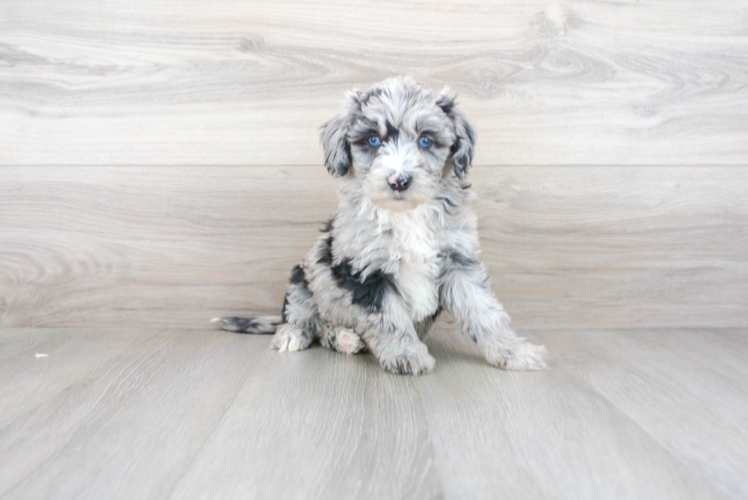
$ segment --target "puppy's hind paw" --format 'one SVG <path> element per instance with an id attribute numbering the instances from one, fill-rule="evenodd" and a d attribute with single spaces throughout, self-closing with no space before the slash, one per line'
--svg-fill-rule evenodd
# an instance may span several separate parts
<path id="1" fill-rule="evenodd" d="M 499 346 L 493 346 L 485 350 L 486 358 L 489 363 L 500 368 L 507 370 L 542 370 L 547 368 L 545 361 L 548 352 L 545 346 L 534 345 L 526 342 L 522 342 L 508 348 Z"/>
<path id="2" fill-rule="evenodd" d="M 320 342 L 323 346 L 341 353 L 350 355 L 359 353 L 366 350 L 366 346 L 360 336 L 355 333 L 352 329 L 343 327 L 326 324 L 323 328 L 320 338 Z"/>
<path id="3" fill-rule="evenodd" d="M 342 329 L 337 336 L 337 350 L 342 353 L 347 354 L 356 354 L 366 350 L 366 346 L 359 336 L 354 333 L 353 330 L 347 329 Z"/>
<path id="4" fill-rule="evenodd" d="M 287 323 L 279 327 L 272 339 L 271 344 L 271 348 L 282 352 L 286 351 L 288 352 L 297 351 L 305 349 L 311 344 L 311 340 L 302 330 L 295 326 Z"/>

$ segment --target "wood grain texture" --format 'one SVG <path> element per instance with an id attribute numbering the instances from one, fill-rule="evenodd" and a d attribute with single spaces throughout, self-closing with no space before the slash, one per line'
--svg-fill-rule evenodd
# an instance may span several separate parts
<path id="1" fill-rule="evenodd" d="M 574 366 L 575 372 L 581 375 L 640 428 L 652 435 L 663 449 L 679 457 L 681 462 L 696 467 L 702 475 L 734 498 L 745 498 L 748 494 L 748 485 L 742 472 L 748 470 L 748 450 L 742 440 L 748 436 L 748 398 L 745 382 L 748 372 L 745 361 L 746 349 L 745 331 L 707 331 L 647 332 L 638 330 L 622 335 L 618 332 L 601 332 L 592 339 L 559 345 L 557 351 L 560 355 L 569 354 L 580 344 L 585 344 L 584 354 L 576 351 L 575 355 L 588 357 L 586 366 Z M 736 435 L 736 440 L 723 440 L 724 435 Z M 716 457 L 731 457 L 727 463 Z"/>
<path id="2" fill-rule="evenodd" d="M 637 330 L 631 332 L 571 331 L 544 330 L 528 332 L 532 341 L 546 345 L 551 353 L 550 370 L 533 374 L 503 372 L 498 379 L 495 370 L 483 363 L 479 349 L 451 329 L 444 329 L 428 340 L 429 350 L 438 361 L 434 377 L 423 379 L 429 427 L 434 436 L 438 469 L 443 471 L 448 498 L 495 498 L 498 491 L 509 498 L 720 498 L 712 486 L 739 498 L 744 490 L 744 471 L 745 453 L 730 443 L 735 420 L 710 418 L 711 402 L 702 401 L 681 384 L 720 385 L 720 381 L 705 382 L 699 374 L 687 381 L 679 378 L 690 371 L 682 364 L 661 366 L 668 378 L 681 381 L 674 386 L 662 387 L 652 372 L 642 376 L 654 360 L 641 361 L 637 356 L 645 347 L 630 349 L 630 335 L 658 341 L 647 345 L 651 350 L 678 344 L 683 331 Z M 597 337 L 616 339 L 617 359 L 609 364 L 599 362 Z M 646 383 L 652 398 L 632 412 L 627 407 L 639 397 L 640 383 Z M 688 336 L 694 342 L 682 350 L 696 355 L 699 347 L 716 337 Z M 691 441 L 692 449 L 662 446 L 662 437 Z M 720 435 L 706 453 L 697 453 L 706 432 Z M 722 390 L 744 402 L 739 382 L 734 380 Z M 638 421 L 656 418 L 666 413 L 671 419 L 642 429 Z M 746 426 L 743 420 L 736 443 L 744 443 Z M 713 473 L 715 469 L 734 471 L 726 478 Z M 722 460 L 710 461 L 714 449 L 721 451 Z M 590 376 L 607 381 L 605 385 L 590 382 Z M 612 399 L 610 394 L 627 393 L 627 397 Z M 745 347 L 744 331 L 738 341 Z M 727 346 L 720 343 L 720 353 Z M 673 391 L 664 396 L 663 390 Z"/>
<path id="3" fill-rule="evenodd" d="M 0 499 L 199 498 L 387 498 L 709 499 L 748 498 L 748 392 L 745 387 L 748 342 L 748 52 L 748 2 L 539 0 L 367 2 L 363 0 L 80 1 L 4 0 L 0 3 L 0 327 L 91 327 L 84 329 L 0 329 Z M 485 262 L 493 285 L 522 335 L 550 348 L 550 371 L 512 374 L 491 368 L 445 317 L 427 342 L 438 363 L 434 375 L 415 379 L 384 374 L 371 356 L 344 357 L 319 348 L 290 356 L 268 351 L 269 338 L 197 329 L 214 315 L 278 313 L 289 270 L 305 253 L 336 208 L 335 186 L 322 167 L 317 128 L 337 111 L 345 92 L 403 72 L 436 89 L 451 84 L 479 133 L 473 180 Z"/>
<path id="4" fill-rule="evenodd" d="M 5 167 L 0 188 L 0 323 L 7 326 L 147 325 L 197 327 L 218 314 L 278 313 L 289 273 L 315 241 L 323 224 L 336 210 L 335 184 L 321 167 L 108 168 L 90 167 Z M 738 168 L 552 167 L 476 168 L 472 174 L 483 254 L 495 290 L 520 328 L 546 327 L 567 328 L 606 326 L 639 327 L 748 327 L 748 254 L 748 203 L 745 196 L 748 170 Z"/>
<path id="5" fill-rule="evenodd" d="M 479 134 L 477 165 L 729 164 L 744 165 L 748 162 L 748 37 L 744 27 L 748 2 L 652 1 L 591 2 L 583 0 L 430 2 L 304 1 L 111 1 L 106 3 L 5 0 L 0 6 L 0 164 L 247 165 L 304 165 L 321 162 L 316 130 L 338 110 L 344 92 L 396 74 L 410 74 L 436 89 L 448 83 L 457 91 Z"/>
<path id="6" fill-rule="evenodd" d="M 434 374 L 418 378 L 397 377 L 383 372 L 370 355 L 345 356 L 317 347 L 301 353 L 283 354 L 268 350 L 269 337 L 231 334 L 214 330 L 116 329 L 0 329 L 0 495 L 4 499 L 244 498 L 491 499 L 497 497 L 552 499 L 647 498 L 670 499 L 745 498 L 748 481 L 748 396 L 743 382 L 747 373 L 743 360 L 748 344 L 746 330 L 724 330 L 532 331 L 531 340 L 547 344 L 552 355 L 548 372 L 508 373 L 485 365 L 475 346 L 444 323 L 426 341 L 437 362 Z"/>

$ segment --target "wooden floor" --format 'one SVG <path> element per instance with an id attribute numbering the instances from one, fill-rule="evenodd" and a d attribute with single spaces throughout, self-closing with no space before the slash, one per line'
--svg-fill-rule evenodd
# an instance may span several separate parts
<path id="1" fill-rule="evenodd" d="M 0 338 L 0 499 L 104 498 L 323 498 L 547 498 L 551 499 L 650 498 L 747 498 L 748 492 L 748 331 L 742 330 L 539 330 L 525 333 L 551 350 L 550 370 L 536 373 L 509 373 L 486 366 L 473 346 L 444 322 L 426 342 L 438 362 L 434 374 L 416 379 L 383 373 L 370 355 L 347 357 L 316 347 L 303 353 L 281 354 L 268 350 L 269 337 L 236 335 L 213 330 L 116 329 L 4 329 Z"/>

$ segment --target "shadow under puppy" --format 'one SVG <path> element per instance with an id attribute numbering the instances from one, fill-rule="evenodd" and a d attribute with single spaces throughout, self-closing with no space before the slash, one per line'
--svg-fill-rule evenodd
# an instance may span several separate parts
<path id="1" fill-rule="evenodd" d="M 341 177 L 338 211 L 310 252 L 292 272 L 281 315 L 255 318 L 224 317 L 212 320 L 224 329 L 239 333 L 275 333 L 271 346 L 280 351 L 304 350 L 318 339 L 322 345 L 342 353 L 351 354 L 369 350 L 384 369 L 394 373 L 416 375 L 430 372 L 436 363 L 422 341 L 444 309 L 452 315 L 463 332 L 479 345 L 489 363 L 503 369 L 528 370 L 544 369 L 545 348 L 518 338 L 509 326 L 510 318 L 491 290 L 488 276 L 478 257 L 477 219 L 467 202 L 473 197 L 464 181 L 473 156 L 475 133 L 447 88 L 438 96 L 409 78 L 399 77 L 384 81 L 365 92 L 351 91 L 341 112 L 322 128 L 321 137 L 327 169 L 335 177 Z"/>

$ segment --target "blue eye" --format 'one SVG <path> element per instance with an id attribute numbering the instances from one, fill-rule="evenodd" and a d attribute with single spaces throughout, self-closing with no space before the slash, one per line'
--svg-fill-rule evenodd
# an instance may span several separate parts
<path id="1" fill-rule="evenodd" d="M 427 149 L 433 144 L 433 140 L 431 138 L 424 136 L 422 136 L 419 140 L 419 144 L 421 148 Z"/>
<path id="2" fill-rule="evenodd" d="M 377 136 L 369 136 L 368 141 L 369 145 L 373 147 L 377 147 L 381 145 L 381 139 Z"/>

